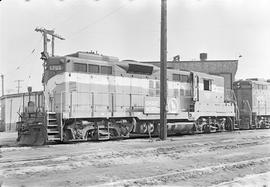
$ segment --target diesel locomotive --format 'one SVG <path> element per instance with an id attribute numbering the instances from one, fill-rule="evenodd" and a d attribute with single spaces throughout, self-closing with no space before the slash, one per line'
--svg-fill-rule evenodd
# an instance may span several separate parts
<path id="1" fill-rule="evenodd" d="M 264 81 L 266 80 L 262 80 L 255 78 L 251 79 L 241 80 L 233 82 L 233 87 L 237 102 L 237 105 L 239 113 L 239 128 L 242 129 L 268 128 L 270 124 L 270 80 Z"/>
<path id="2" fill-rule="evenodd" d="M 18 140 L 20 144 L 33 145 L 42 145 L 49 141 L 57 141 L 104 140 L 116 138 L 124 138 L 136 135 L 158 135 L 160 122 L 159 115 L 160 77 L 160 69 L 154 65 L 146 64 L 130 60 L 119 61 L 117 57 L 106 56 L 91 52 L 77 52 L 77 53 L 59 57 L 47 57 L 44 64 L 44 68 L 43 83 L 45 88 L 44 93 L 44 108 L 36 107 L 32 100 L 28 104 L 21 115 L 21 119 L 18 123 Z M 182 71 L 172 69 L 168 69 L 167 78 L 167 88 L 168 96 L 167 113 L 168 125 L 167 123 L 168 134 L 182 134 L 200 132 L 211 132 L 229 130 L 233 130 L 235 126 L 236 114 L 236 103 L 224 101 L 224 81 L 223 77 L 198 72 Z"/>

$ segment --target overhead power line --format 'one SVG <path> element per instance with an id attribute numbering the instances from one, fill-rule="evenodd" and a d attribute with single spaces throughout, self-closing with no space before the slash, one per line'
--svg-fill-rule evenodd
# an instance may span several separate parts
<path id="1" fill-rule="evenodd" d="M 72 34 L 72 36 L 74 36 L 86 30 L 91 26 L 93 26 L 97 24 L 105 19 L 110 16 L 116 13 L 127 5 L 127 3 L 126 3 L 124 4 L 123 4 L 110 12 L 109 13 L 94 21 L 86 25 L 77 31 Z M 130 2 L 132 2 L 131 0 Z"/>
<path id="2" fill-rule="evenodd" d="M 28 54 L 27 52 L 27 55 L 23 58 L 22 59 L 20 64 L 18 65 L 12 70 L 9 71 L 5 74 L 9 74 L 10 72 L 11 71 L 13 72 L 13 70 L 18 70 L 24 65 L 29 58 L 33 55 L 36 50 L 36 49 L 42 38 L 41 36 L 39 40 L 38 39 L 34 46 Z"/>

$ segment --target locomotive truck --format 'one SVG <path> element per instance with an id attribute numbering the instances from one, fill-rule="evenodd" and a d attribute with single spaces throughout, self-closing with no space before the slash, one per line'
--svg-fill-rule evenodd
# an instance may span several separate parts
<path id="1" fill-rule="evenodd" d="M 91 52 L 78 52 L 67 56 L 53 57 L 48 57 L 45 61 L 45 65 L 43 79 L 44 89 L 44 109 L 36 108 L 34 101 L 29 101 L 27 106 L 21 115 L 21 119 L 18 123 L 18 140 L 20 144 L 29 145 L 42 145 L 50 141 L 59 141 L 104 140 L 116 138 L 124 138 L 136 135 L 148 134 L 151 135 L 158 135 L 160 122 L 159 116 L 160 76 L 160 69 L 154 65 L 146 64 L 130 60 L 119 61 L 117 57 L 106 56 Z M 234 102 L 226 102 L 224 99 L 224 81 L 223 77 L 198 72 L 182 71 L 172 69 L 168 69 L 167 78 L 168 83 L 167 90 L 168 94 L 167 101 L 167 123 L 168 134 L 182 134 L 200 132 L 211 132 L 229 130 L 233 130 L 236 118 L 236 108 Z"/>

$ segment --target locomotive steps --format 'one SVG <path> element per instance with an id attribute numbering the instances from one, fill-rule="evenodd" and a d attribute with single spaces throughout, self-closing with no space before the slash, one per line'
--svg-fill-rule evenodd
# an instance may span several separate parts
<path id="1" fill-rule="evenodd" d="M 55 112 L 47 112 L 47 129 L 48 141 L 55 141 L 60 140 L 58 141 L 62 140 L 60 138 L 60 134 L 59 127 L 57 123 L 57 117 Z"/>

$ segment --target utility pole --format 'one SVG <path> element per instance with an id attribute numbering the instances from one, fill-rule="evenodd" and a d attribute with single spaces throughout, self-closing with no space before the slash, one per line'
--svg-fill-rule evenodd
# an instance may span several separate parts
<path id="1" fill-rule="evenodd" d="M 18 85 L 17 88 L 18 93 L 20 93 L 20 89 L 21 87 L 20 83 L 24 81 L 22 80 L 15 80 L 15 83 L 16 81 Z"/>
<path id="2" fill-rule="evenodd" d="M 47 48 L 48 36 L 49 34 L 52 38 L 52 44 L 51 42 L 52 48 L 52 56 L 54 56 L 54 51 L 55 47 L 54 46 L 54 42 L 55 38 L 57 38 L 61 40 L 65 40 L 64 38 L 57 34 L 56 35 L 54 30 L 48 30 L 44 28 L 36 28 L 35 31 L 37 32 L 41 32 L 43 35 L 43 52 L 46 58 L 47 57 L 49 56 Z"/>
<path id="3" fill-rule="evenodd" d="M 160 139 L 162 140 L 166 140 L 167 136 L 167 0 L 161 0 L 161 33 L 160 52 Z"/>
<path id="4" fill-rule="evenodd" d="M 46 61 L 47 60 L 49 56 L 47 46 L 48 39 L 48 35 L 50 35 L 52 38 L 52 44 L 51 42 L 52 48 L 52 56 L 54 56 L 54 49 L 55 49 L 54 45 L 55 41 L 54 43 L 55 38 L 62 40 L 64 40 L 66 39 L 57 34 L 56 35 L 54 30 L 48 30 L 44 28 L 36 28 L 35 31 L 37 32 L 41 32 L 43 36 L 43 52 L 41 54 L 41 59 L 44 60 L 43 67 L 43 79 L 45 75 L 45 71 Z M 45 84 L 43 81 L 43 87 L 45 92 Z"/>
<path id="5" fill-rule="evenodd" d="M 2 87 L 2 97 L 4 94 L 4 75 L 2 73 L 1 75 L 2 85 L 1 83 Z"/>

